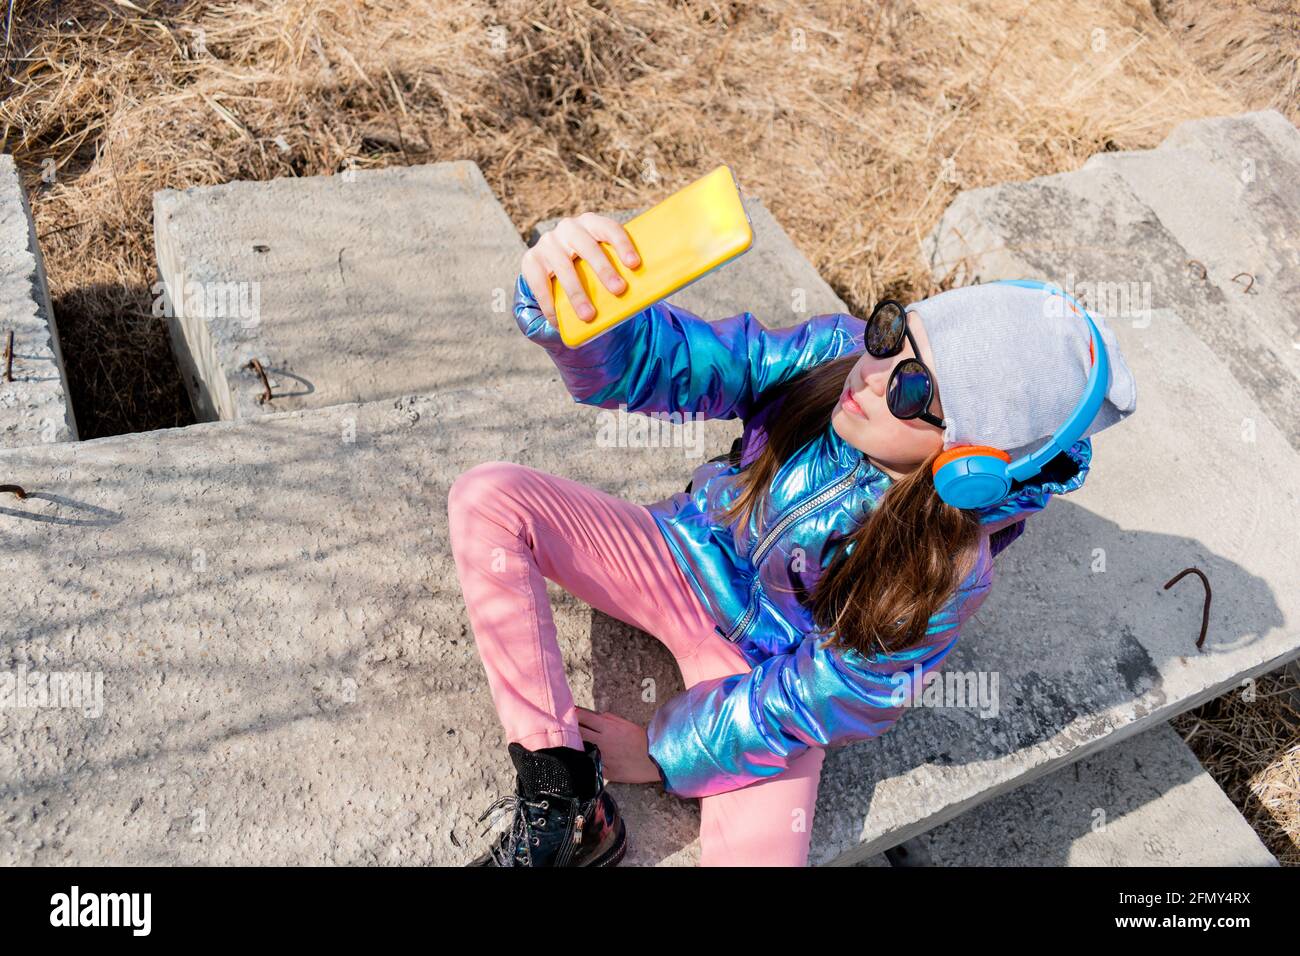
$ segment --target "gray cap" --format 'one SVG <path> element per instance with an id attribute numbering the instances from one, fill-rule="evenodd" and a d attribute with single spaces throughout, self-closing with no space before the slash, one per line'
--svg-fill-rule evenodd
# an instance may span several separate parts
<path id="1" fill-rule="evenodd" d="M 999 448 L 1015 459 L 1036 449 L 1064 423 L 1081 399 L 1091 369 L 1088 325 L 1060 296 L 1044 290 L 990 282 L 946 291 L 909 306 L 907 311 L 919 313 L 929 340 L 945 422 L 944 449 L 960 444 L 982 444 Z M 1136 409 L 1136 383 L 1114 335 L 1102 317 L 1088 310 L 1105 342 L 1110 364 L 1110 379 L 1102 406 L 1083 437 L 1087 437 L 1127 417 Z"/>

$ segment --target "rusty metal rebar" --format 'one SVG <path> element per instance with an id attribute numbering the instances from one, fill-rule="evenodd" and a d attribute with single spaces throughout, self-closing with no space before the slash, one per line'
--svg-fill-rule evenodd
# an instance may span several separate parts
<path id="1" fill-rule="evenodd" d="M 1249 294 L 1255 280 L 1255 278 L 1250 272 L 1241 272 L 1234 276 L 1232 281 L 1236 282 L 1243 276 L 1248 277 L 1249 281 L 1244 290 L 1244 294 Z"/>
<path id="2" fill-rule="evenodd" d="M 1197 266 L 1200 270 L 1200 278 L 1205 281 L 1208 277 L 1208 271 L 1205 265 L 1198 260 L 1190 259 L 1186 264 L 1190 266 Z"/>
<path id="3" fill-rule="evenodd" d="M 8 330 L 6 335 L 5 358 L 5 382 L 13 382 L 12 367 L 14 352 L 14 334 L 13 330 Z"/>
<path id="4" fill-rule="evenodd" d="M 272 400 L 272 392 L 270 384 L 264 368 L 261 362 L 256 358 L 251 358 L 246 367 L 255 371 L 261 380 L 264 390 L 263 394 L 258 399 L 260 405 Z"/>
<path id="5" fill-rule="evenodd" d="M 1207 577 L 1199 568 L 1190 567 L 1181 571 L 1162 586 L 1166 590 L 1190 573 L 1195 573 L 1202 581 L 1205 591 L 1201 629 L 1196 644 L 1197 649 L 1201 649 L 1207 633 L 1210 607 L 1212 596 L 1210 585 Z"/>
<path id="6" fill-rule="evenodd" d="M 20 486 L 12 484 L 4 484 L 0 486 L 0 493 L 10 492 L 16 495 L 19 499 L 23 499 L 27 497 L 26 491 Z"/>

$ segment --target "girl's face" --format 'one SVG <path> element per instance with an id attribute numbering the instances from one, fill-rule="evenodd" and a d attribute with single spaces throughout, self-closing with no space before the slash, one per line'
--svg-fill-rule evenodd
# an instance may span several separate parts
<path id="1" fill-rule="evenodd" d="M 908 340 L 897 355 L 883 359 L 875 358 L 865 351 L 847 376 L 844 393 L 832 416 L 831 426 L 847 442 L 864 453 L 875 465 L 896 481 L 912 471 L 943 445 L 943 430 L 918 418 L 905 420 L 896 417 L 887 409 L 886 392 L 891 373 L 897 364 L 909 358 L 919 358 L 935 377 L 933 357 L 922 321 L 916 312 L 908 311 L 906 321 L 921 353 L 915 356 Z M 935 391 L 927 411 L 939 418 L 943 418 L 937 375 L 934 380 Z"/>

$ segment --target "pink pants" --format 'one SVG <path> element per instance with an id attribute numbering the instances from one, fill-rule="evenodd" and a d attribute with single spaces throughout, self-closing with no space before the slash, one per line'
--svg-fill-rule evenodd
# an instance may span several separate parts
<path id="1" fill-rule="evenodd" d="M 567 682 L 544 578 L 549 579 L 593 607 L 658 638 L 675 657 L 685 685 L 751 669 L 739 651 L 714 631 L 715 623 L 696 597 L 647 509 L 572 480 L 513 463 L 497 461 L 480 464 L 459 476 L 450 489 L 448 502 L 452 550 L 473 631 L 506 739 L 532 749 L 557 746 L 583 747 L 571 690 Z M 701 865 L 806 865 L 824 749 L 812 748 L 793 761 L 785 773 L 741 789 L 701 798 Z"/>

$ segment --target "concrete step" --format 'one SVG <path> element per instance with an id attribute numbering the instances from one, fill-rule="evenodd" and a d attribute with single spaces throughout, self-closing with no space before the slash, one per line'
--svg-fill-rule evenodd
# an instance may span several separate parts
<path id="1" fill-rule="evenodd" d="M 41 443 L 76 441 L 77 433 L 42 259 L 29 206 L 14 160 L 10 155 L 0 153 L 0 447 L 18 447 Z M 12 381 L 6 380 L 4 351 L 10 331 L 13 335 Z M 0 484 L 9 482 L 0 475 Z"/>
<path id="2" fill-rule="evenodd" d="M 100 716 L 74 708 L 0 708 L 0 863 L 462 863 L 481 843 L 474 817 L 511 782 L 500 730 L 473 645 L 446 538 L 446 492 L 457 475 L 483 460 L 512 459 L 645 503 L 673 494 L 697 462 L 662 449 L 606 448 L 597 441 L 607 411 L 574 404 L 556 383 L 501 379 L 414 397 L 0 453 L 0 469 L 33 493 L 0 506 L 5 544 L 0 569 L 12 589 L 0 629 L 6 670 L 103 678 Z M 1049 508 L 999 561 L 1000 583 L 953 653 L 945 672 L 979 671 L 997 680 L 997 700 L 918 709 L 885 736 L 829 754 L 814 825 L 812 862 L 856 864 L 1014 787 L 1131 736 L 1300 654 L 1300 601 L 1289 551 L 1296 536 L 1295 453 L 1193 331 L 1171 310 L 1158 310 L 1148 328 L 1115 327 L 1142 390 L 1143 413 L 1097 437 L 1094 476 L 1083 489 Z M 668 697 L 682 688 L 670 658 L 654 639 L 593 611 L 552 584 L 557 623 L 577 701 L 646 721 L 657 705 L 640 699 L 646 676 Z M 615 786 L 633 830 L 630 864 L 684 864 L 696 861 L 697 807 L 647 787 Z M 1193 579 L 1166 593 L 1160 585 L 1191 563 L 1206 571 L 1215 593 L 1204 651 L 1195 650 L 1203 597 Z M 724 451 L 736 423 L 711 422 L 704 455 Z M 522 365 L 533 347 L 516 333 L 505 359 Z M 1259 421 L 1253 443 L 1241 442 L 1242 418 Z"/>
<path id="3" fill-rule="evenodd" d="M 360 401 L 377 400 L 539 370 L 538 356 L 510 350 L 517 332 L 509 321 L 523 242 L 473 161 L 453 162 L 162 191 L 154 196 L 155 247 L 170 302 L 172 342 L 200 421 L 225 420 Z M 273 400 L 264 403 L 262 379 L 248 364 L 253 358 L 261 362 L 271 383 Z"/>
<path id="4" fill-rule="evenodd" d="M 1001 796 L 890 851 L 890 857 L 902 866 L 1278 866 L 1278 861 L 1172 727 L 1167 722 Z"/>
<path id="5" fill-rule="evenodd" d="M 1025 277 L 1046 278 L 1072 291 L 1109 320 L 1131 360 L 1137 345 L 1146 353 L 1166 342 L 1166 395 L 1179 396 L 1203 385 L 1222 396 L 1222 373 L 1203 377 L 1211 362 L 1219 360 L 1246 392 L 1245 403 L 1205 402 L 1199 413 L 1183 400 L 1153 404 L 1152 377 L 1139 373 L 1144 425 L 1097 436 L 1095 473 L 1119 457 L 1161 462 L 1162 468 L 1132 479 L 1166 486 L 1179 498 L 1195 495 L 1194 514 L 1204 529 L 1223 521 L 1207 481 L 1225 495 L 1246 494 L 1254 499 L 1246 525 L 1222 535 L 1225 559 L 1234 561 L 1257 544 L 1256 529 L 1265 520 L 1277 520 L 1293 534 L 1299 529 L 1295 465 L 1266 468 L 1235 487 L 1220 480 L 1243 453 L 1258 465 L 1256 428 L 1267 415 L 1270 434 L 1300 448 L 1295 399 L 1300 382 L 1290 259 L 1300 218 L 1294 196 L 1300 180 L 1300 135 L 1280 114 L 1268 113 L 1184 123 L 1155 151 L 1095 155 L 1079 171 L 959 194 L 925 245 L 935 279 L 956 277 L 958 282 Z M 1040 816 L 1023 811 L 1050 801 L 1047 782 L 987 803 L 932 832 L 933 858 L 942 863 L 976 859 L 955 848 L 965 843 L 1008 854 L 1009 862 L 1064 855 L 1076 831 L 1045 824 L 1041 832 L 994 840 L 999 822 L 1016 819 L 1012 834 Z M 1197 456 L 1135 442 L 1153 415 L 1196 437 Z M 1087 848 L 1074 850 L 1080 860 L 1123 858 L 1105 838 L 1093 835 Z M 1249 584 L 1269 600 L 1295 590 L 1293 582 L 1276 576 Z M 1202 809 L 1228 802 L 1210 781 L 1201 783 Z M 1178 858 L 1191 860 L 1198 842 L 1194 831 L 1179 840 Z M 1203 542 L 1197 542 L 1185 565 L 1199 565 L 1215 581 L 1204 561 Z M 1238 845 L 1249 851 L 1259 842 L 1240 819 Z M 1231 278 L 1246 269 L 1256 275 L 1250 294 Z M 923 858 L 928 845 L 923 836 L 901 848 Z M 1161 829 L 1164 810 L 1155 806 L 1145 813 Z M 1189 258 L 1205 264 L 1207 276 L 1186 265 Z M 1073 499 L 1084 505 L 1097 480 Z M 1177 342 L 1190 330 L 1201 340 Z M 1169 554 L 1154 551 L 1150 557 L 1170 562 Z M 1242 156 L 1254 156 L 1256 161 L 1241 168 Z M 1173 747 L 1178 760 L 1195 759 Z"/>
<path id="6" fill-rule="evenodd" d="M 1293 270 L 1296 266 L 1297 224 L 1300 220 L 1300 195 L 1295 187 L 1300 175 L 1300 131 L 1279 111 L 1270 109 L 1231 116 L 1215 117 L 1185 122 L 1174 129 L 1162 144 L 1162 149 L 1191 151 L 1236 177 L 1241 186 L 1239 196 L 1260 235 L 1255 236 L 1256 245 L 1265 237 L 1273 247 L 1258 253 L 1263 257 L 1271 252 L 1281 255 Z M 1294 275 L 1280 275 L 1279 279 L 1295 281 Z"/>
<path id="7" fill-rule="evenodd" d="M 522 366 L 504 360 L 517 333 L 513 326 L 487 317 L 508 316 L 524 245 L 474 163 L 463 161 L 335 175 L 160 191 L 155 196 L 155 245 L 168 298 L 173 346 L 200 420 L 225 420 L 472 385 L 481 379 L 538 375 L 549 363 L 539 350 L 516 356 Z M 701 315 L 718 318 L 753 306 L 769 326 L 788 326 L 817 313 L 843 311 L 845 307 L 758 199 L 745 199 L 754 222 L 755 247 L 737 261 L 693 283 L 670 300 Z M 273 399 L 263 403 L 264 386 L 249 360 L 257 358 L 269 376 Z M 640 210 L 611 213 L 624 222 Z"/>
<path id="8" fill-rule="evenodd" d="M 1300 378 L 1300 133 L 1279 112 L 1264 112 L 1194 121 L 1176 127 L 1162 146 L 1148 151 L 1104 153 L 1092 156 L 1083 168 L 1108 168 L 1119 175 L 1193 259 L 1205 267 L 1206 281 L 1217 286 L 1227 298 L 1243 304 L 1254 335 L 1266 343 L 1294 378 Z M 1194 281 L 1199 267 L 1192 266 Z"/>
<path id="9" fill-rule="evenodd" d="M 956 197 L 924 245 L 935 278 L 956 275 L 959 281 L 1038 277 L 1078 294 L 1111 322 L 1141 332 L 1147 329 L 1153 310 L 1172 309 L 1210 348 L 1295 450 L 1300 450 L 1300 380 L 1294 372 L 1295 350 L 1284 342 L 1276 317 L 1256 311 L 1249 296 L 1202 279 L 1186 262 L 1195 257 L 1115 169 L 1100 163 L 1072 172 L 963 192 Z"/>
<path id="10" fill-rule="evenodd" d="M 719 319 L 748 309 L 767 327 L 788 327 L 815 315 L 849 311 L 845 304 L 819 274 L 759 198 L 742 194 L 741 200 L 750 218 L 754 239 L 750 249 L 733 261 L 702 277 L 668 297 L 667 301 L 703 317 Z M 538 223 L 529 233 L 529 247 L 558 224 L 559 218 L 552 218 Z M 600 213 L 623 224 L 646 209 L 605 210 Z"/>

